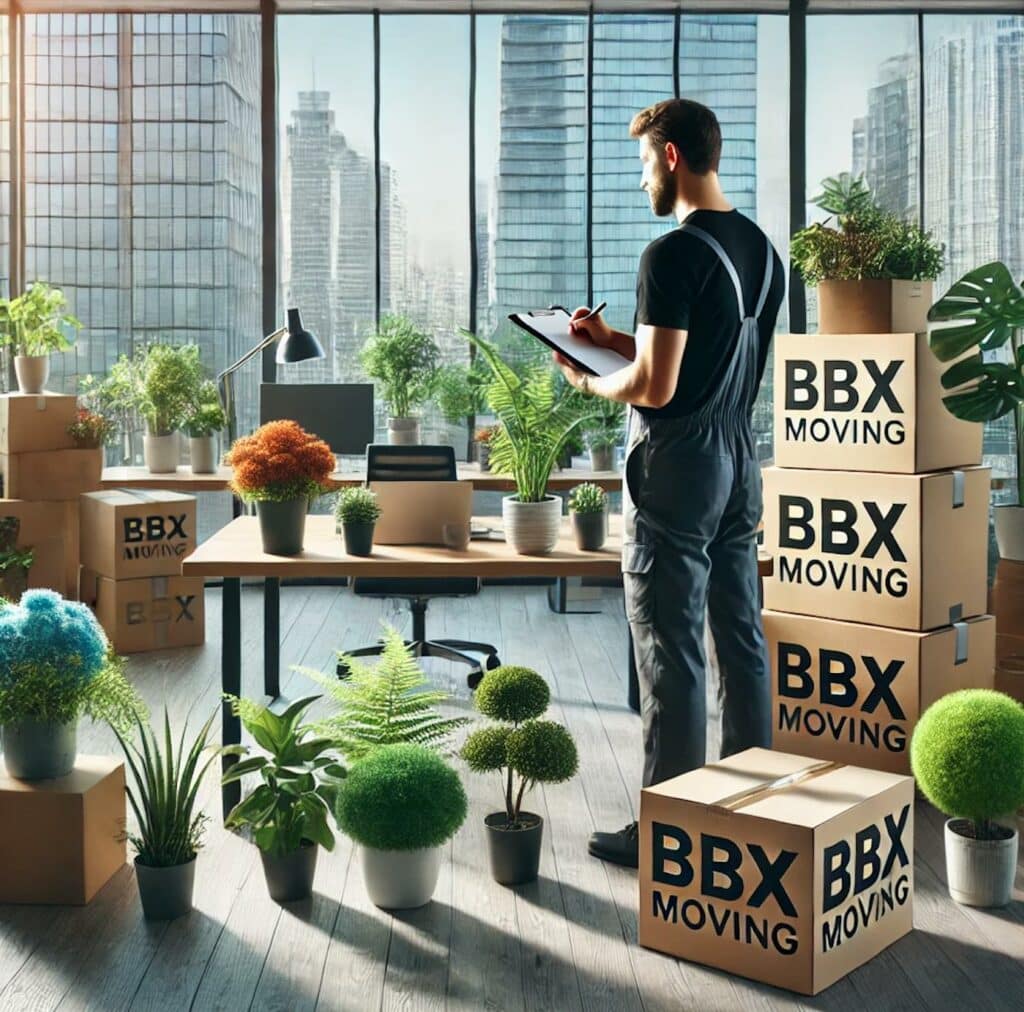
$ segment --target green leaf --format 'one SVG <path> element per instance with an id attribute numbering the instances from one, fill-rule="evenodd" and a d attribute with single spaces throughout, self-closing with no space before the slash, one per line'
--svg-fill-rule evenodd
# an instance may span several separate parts
<path id="1" fill-rule="evenodd" d="M 1014 282 L 1007 267 L 1002 262 L 993 262 L 971 270 L 956 282 L 929 310 L 928 319 L 933 322 L 963 321 L 954 326 L 930 330 L 929 341 L 932 351 L 942 361 L 951 361 L 974 347 L 987 351 L 1004 345 L 1010 338 L 1014 329 L 1024 327 L 1024 293 Z"/>

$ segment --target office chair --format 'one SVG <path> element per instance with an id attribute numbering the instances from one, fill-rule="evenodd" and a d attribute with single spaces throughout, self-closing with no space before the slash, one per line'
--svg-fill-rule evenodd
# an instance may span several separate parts
<path id="1" fill-rule="evenodd" d="M 485 655 L 484 666 L 489 671 L 501 665 L 495 646 L 485 643 L 456 640 L 429 640 L 426 631 L 426 611 L 430 599 L 436 597 L 464 597 L 480 593 L 482 581 L 473 577 L 409 578 L 360 577 L 353 579 L 353 592 L 359 596 L 408 599 L 412 616 L 412 637 L 406 644 L 416 657 L 434 657 L 468 665 L 471 669 L 466 682 L 474 690 L 484 674 L 480 663 L 465 651 Z M 437 445 L 394 446 L 383 444 L 371 444 L 366 447 L 367 481 L 457 480 L 454 447 Z M 381 642 L 371 646 L 343 652 L 347 657 L 379 656 L 383 648 Z M 337 667 L 338 677 L 343 678 L 349 675 L 348 666 L 340 660 Z"/>

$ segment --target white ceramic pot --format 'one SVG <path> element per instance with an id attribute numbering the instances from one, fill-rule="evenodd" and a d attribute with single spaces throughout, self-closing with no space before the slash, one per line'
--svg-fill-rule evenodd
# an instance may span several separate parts
<path id="1" fill-rule="evenodd" d="M 384 909 L 409 909 L 423 906 L 431 900 L 438 881 L 442 850 L 441 846 L 408 851 L 387 851 L 361 846 L 363 873 L 368 896 L 375 905 Z"/>
<path id="2" fill-rule="evenodd" d="M 520 555 L 545 555 L 553 550 L 558 540 L 562 511 L 562 499 L 548 494 L 543 501 L 536 503 L 523 503 L 515 496 L 504 496 L 502 504 L 503 523 L 506 542 Z"/>
<path id="3" fill-rule="evenodd" d="M 994 523 L 996 539 L 999 552 L 1001 558 L 1014 561 L 1024 561 L 1024 507 L 1017 505 L 1000 505 L 994 507 Z"/>
<path id="4" fill-rule="evenodd" d="M 177 470 L 180 454 L 177 431 L 166 435 L 155 436 L 147 433 L 144 437 L 144 458 L 147 469 L 152 473 L 172 473 Z"/>
<path id="5" fill-rule="evenodd" d="M 43 392 L 49 375 L 50 365 L 49 355 L 33 356 L 16 355 L 14 360 L 19 392 L 25 394 L 37 394 Z"/>
<path id="6" fill-rule="evenodd" d="M 210 474 L 216 472 L 216 435 L 210 435 L 199 437 L 190 437 L 190 451 L 191 469 L 194 474 Z"/>
<path id="7" fill-rule="evenodd" d="M 964 835 L 959 830 L 968 826 L 967 820 L 951 819 L 945 823 L 945 849 L 948 889 L 953 900 L 966 905 L 981 907 L 1004 907 L 1011 899 L 1017 862 L 1019 834 L 1015 828 L 1006 839 L 992 840 L 980 840 Z"/>
<path id="8" fill-rule="evenodd" d="M 388 441 L 390 445 L 418 445 L 420 441 L 420 422 L 418 418 L 407 417 L 403 418 L 388 418 Z"/>

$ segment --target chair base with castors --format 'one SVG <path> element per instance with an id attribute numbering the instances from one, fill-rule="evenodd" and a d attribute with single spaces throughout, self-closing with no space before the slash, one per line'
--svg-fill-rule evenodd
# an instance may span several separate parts
<path id="1" fill-rule="evenodd" d="M 404 643 L 416 658 L 437 658 L 467 665 L 471 669 L 466 679 L 469 689 L 475 689 L 482 678 L 485 670 L 490 671 L 501 665 L 496 646 L 481 642 L 445 639 L 441 640 L 429 640 L 426 635 L 426 614 L 428 598 L 410 598 L 410 604 L 413 622 L 412 638 Z M 344 657 L 357 658 L 379 656 L 383 650 L 383 642 L 349 651 L 341 651 Z M 337 677 L 347 678 L 351 672 L 344 660 L 339 660 L 337 667 Z M 484 655 L 482 661 L 471 656 L 469 652 Z"/>

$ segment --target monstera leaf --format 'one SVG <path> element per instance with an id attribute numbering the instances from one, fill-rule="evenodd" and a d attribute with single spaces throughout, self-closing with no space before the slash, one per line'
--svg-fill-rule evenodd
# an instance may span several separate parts
<path id="1" fill-rule="evenodd" d="M 963 388 L 943 399 L 947 409 L 957 418 L 974 422 L 987 422 L 1003 416 L 1024 401 L 1024 377 L 1021 370 L 1024 365 L 1024 347 L 1016 351 L 1016 366 L 1003 362 L 985 362 L 981 353 L 960 360 L 952 365 L 943 375 L 941 381 L 945 389 Z"/>
<path id="2" fill-rule="evenodd" d="M 928 319 L 933 322 L 958 321 L 956 325 L 931 331 L 929 341 L 932 351 L 940 361 L 949 361 L 959 357 L 975 346 L 982 352 L 993 350 L 1006 344 L 1015 328 L 1024 327 L 1024 292 L 1015 284 L 1007 267 L 1002 262 L 992 262 L 973 270 L 959 279 L 929 311 Z"/>

